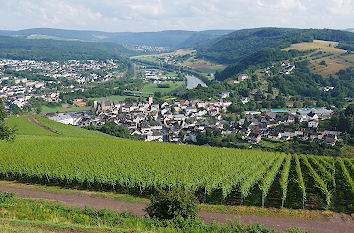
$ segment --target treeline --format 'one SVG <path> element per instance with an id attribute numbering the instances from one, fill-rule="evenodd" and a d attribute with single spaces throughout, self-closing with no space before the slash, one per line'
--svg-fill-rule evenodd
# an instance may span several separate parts
<path id="1" fill-rule="evenodd" d="M 49 76 L 37 74 L 35 74 L 33 70 L 31 71 L 26 70 L 22 71 L 18 71 L 6 69 L 3 73 L 6 75 L 10 75 L 19 78 L 26 78 L 30 80 L 37 81 L 55 81 L 55 79 Z"/>
<path id="2" fill-rule="evenodd" d="M 73 99 L 90 98 L 94 98 L 105 97 L 115 95 L 125 95 L 125 90 L 133 90 L 137 91 L 143 88 L 143 81 L 139 79 L 121 78 L 114 80 L 99 84 L 98 86 L 84 89 L 84 91 L 79 91 L 63 93 L 63 91 L 60 95 L 60 99 L 65 103 L 72 103 Z"/>
<path id="3" fill-rule="evenodd" d="M 333 116 L 330 121 L 330 126 L 333 127 L 342 132 L 345 133 L 344 138 L 348 144 L 353 145 L 354 145 L 354 104 L 351 104 L 344 110 Z"/>
<path id="4" fill-rule="evenodd" d="M 80 60 L 101 60 L 112 59 L 121 60 L 123 64 L 129 61 L 121 56 L 135 55 L 135 52 L 127 49 L 120 45 L 112 43 L 79 42 L 69 41 L 63 41 L 40 39 L 41 40 L 31 39 L 24 39 L 4 36 L 0 36 L 0 57 L 2 58 L 22 60 L 29 59 L 29 60 L 50 61 Z"/>
<path id="5" fill-rule="evenodd" d="M 106 122 L 104 125 L 100 126 L 95 126 L 91 125 L 86 127 L 83 127 L 89 130 L 94 130 L 117 137 L 122 138 L 133 139 L 138 140 L 138 138 L 134 136 L 131 136 L 128 128 L 121 126 L 119 126 L 112 121 L 108 121 L 110 122 Z"/>
<path id="6" fill-rule="evenodd" d="M 248 29 L 236 31 L 230 34 L 202 43 L 197 46 L 197 57 L 202 58 L 223 64 L 231 64 L 237 61 L 241 58 L 253 53 L 263 48 L 268 48 L 273 47 L 284 48 L 294 43 L 306 42 L 310 42 L 315 39 L 320 40 L 335 41 L 349 44 L 354 42 L 354 33 L 344 31 L 327 29 L 297 29 L 275 28 L 258 28 L 254 29 Z"/>
<path id="7" fill-rule="evenodd" d="M 333 147 L 328 145 L 328 144 L 317 139 L 313 140 L 311 139 L 307 140 L 303 140 L 299 138 L 295 137 L 292 141 L 280 141 L 269 139 L 263 139 L 267 143 L 251 144 L 246 141 L 242 139 L 242 135 L 241 131 L 236 134 L 222 135 L 220 130 L 214 130 L 208 129 L 204 132 L 201 132 L 196 135 L 196 142 L 186 141 L 190 144 L 201 145 L 208 145 L 214 147 L 222 147 L 242 149 L 260 149 L 266 151 L 272 151 L 289 153 L 298 154 L 309 154 L 331 156 L 339 156 L 342 154 L 341 149 L 344 144 L 338 143 Z"/>

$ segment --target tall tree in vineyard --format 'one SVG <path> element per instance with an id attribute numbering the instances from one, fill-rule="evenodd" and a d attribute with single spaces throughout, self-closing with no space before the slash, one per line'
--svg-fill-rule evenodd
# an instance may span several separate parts
<path id="1" fill-rule="evenodd" d="M 3 107 L 3 103 L 1 99 L 0 100 L 0 140 L 5 140 L 9 141 L 14 140 L 14 129 L 11 128 L 5 125 L 5 120 L 6 116 L 7 116 L 5 111 Z"/>

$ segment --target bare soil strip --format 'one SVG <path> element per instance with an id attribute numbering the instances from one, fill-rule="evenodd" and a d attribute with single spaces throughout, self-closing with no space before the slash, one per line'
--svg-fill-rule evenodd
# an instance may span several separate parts
<path id="1" fill-rule="evenodd" d="M 36 118 L 30 115 L 24 115 L 23 117 L 27 118 L 29 121 L 38 126 L 54 134 L 57 134 L 58 136 L 59 133 L 55 131 L 54 131 L 46 126 L 42 125 Z"/>
<path id="2" fill-rule="evenodd" d="M 8 121 L 8 118 L 5 118 L 4 121 L 4 125 L 6 125 Z"/>
<path id="3" fill-rule="evenodd" d="M 245 215 L 240 215 L 204 212 L 200 212 L 199 214 L 207 224 L 214 220 L 220 223 L 226 223 L 230 220 L 235 220 L 246 224 L 253 223 L 261 224 L 268 228 L 274 228 L 281 231 L 285 231 L 286 229 L 295 227 L 313 232 L 328 233 L 352 233 L 354 228 L 354 223 L 352 218 L 348 217 L 344 219 L 341 214 L 336 214 L 327 221 L 311 220 L 307 220 L 291 218 Z M 58 193 L 22 188 L 16 188 L 0 185 L 0 190 L 6 192 L 15 192 L 19 197 L 30 198 L 38 198 L 59 201 L 66 205 L 77 207 L 83 207 L 87 206 L 99 209 L 105 208 L 113 210 L 125 211 L 130 212 L 139 216 L 145 216 L 146 214 L 145 210 L 146 205 L 142 203 L 129 202 L 100 197 L 93 197 L 86 195 Z"/>

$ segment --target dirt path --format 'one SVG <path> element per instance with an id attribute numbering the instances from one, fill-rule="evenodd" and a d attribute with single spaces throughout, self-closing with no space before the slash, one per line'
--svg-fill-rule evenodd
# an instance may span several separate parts
<path id="1" fill-rule="evenodd" d="M 46 126 L 42 125 L 36 118 L 30 115 L 24 115 L 23 117 L 27 118 L 29 121 L 38 126 L 54 134 L 60 134 L 56 132 Z"/>
<path id="2" fill-rule="evenodd" d="M 268 228 L 274 228 L 283 231 L 289 228 L 296 227 L 313 232 L 334 233 L 336 232 L 341 233 L 353 233 L 354 225 L 352 218 L 348 218 L 345 220 L 338 214 L 327 221 L 319 221 L 307 220 L 292 218 L 270 217 L 266 216 L 244 215 L 224 214 L 220 213 L 200 212 L 199 215 L 203 218 L 206 223 L 210 223 L 214 219 L 220 223 L 225 223 L 229 220 L 238 220 L 246 224 L 253 223 L 258 223 L 263 225 Z M 93 197 L 83 194 L 70 194 L 50 192 L 30 189 L 9 187 L 5 185 L 0 185 L 0 190 L 7 192 L 15 192 L 18 196 L 26 198 L 40 198 L 60 201 L 67 205 L 78 207 L 88 206 L 100 209 L 103 208 L 122 211 L 127 211 L 140 216 L 146 215 L 145 211 L 146 205 L 141 203 L 121 201 L 100 197 Z"/>
<path id="3" fill-rule="evenodd" d="M 4 118 L 4 125 L 6 125 L 8 121 L 8 118 Z"/>

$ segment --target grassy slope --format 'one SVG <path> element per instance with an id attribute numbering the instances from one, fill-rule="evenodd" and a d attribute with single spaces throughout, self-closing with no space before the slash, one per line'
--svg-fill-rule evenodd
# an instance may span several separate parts
<path id="1" fill-rule="evenodd" d="M 84 209 L 71 207 L 67 207 L 57 203 L 45 200 L 38 200 L 17 198 L 8 205 L 4 203 L 0 208 L 0 228 L 1 232 L 91 232 L 181 232 L 236 232 L 244 233 L 251 232 L 279 232 L 275 230 L 271 231 L 259 225 L 251 225 L 245 226 L 239 223 L 234 222 L 229 225 L 225 225 L 213 223 L 208 225 L 198 220 L 193 221 L 189 220 L 185 222 L 177 221 L 161 221 L 154 219 L 137 217 L 126 213 L 120 213 L 116 211 L 106 210 L 98 210 L 86 208 Z"/>
<path id="2" fill-rule="evenodd" d="M 39 136 L 37 135 L 44 136 L 53 136 L 54 134 L 36 125 L 31 122 L 26 118 L 25 117 L 21 117 L 11 116 L 8 120 L 8 126 L 17 130 L 16 133 L 16 134 L 21 135 L 34 135 Z"/>
<path id="3" fill-rule="evenodd" d="M 92 131 L 80 128 L 75 126 L 67 125 L 57 122 L 50 120 L 47 118 L 39 116 L 36 116 L 36 119 L 42 124 L 46 126 L 54 131 L 59 133 L 59 136 L 71 137 L 84 138 L 110 138 L 115 139 L 115 138 L 109 135 L 96 131 Z"/>
<path id="4" fill-rule="evenodd" d="M 152 83 L 145 85 L 142 91 L 143 92 L 152 93 L 156 92 L 160 92 L 163 94 L 169 93 L 173 91 L 175 91 L 180 88 L 184 86 L 182 85 L 185 85 L 185 82 L 163 82 L 163 84 L 168 84 L 171 86 L 168 88 L 160 88 L 159 89 L 158 84 L 154 84 Z"/>
<path id="5" fill-rule="evenodd" d="M 293 44 L 285 50 L 294 49 L 302 51 L 311 50 L 315 51 L 305 56 L 311 62 L 310 68 L 313 72 L 321 75 L 324 77 L 329 77 L 329 75 L 335 75 L 339 70 L 347 68 L 354 65 L 354 53 L 347 55 L 341 55 L 347 52 L 346 50 L 335 48 L 338 44 L 338 42 L 315 40 L 312 42 L 307 42 L 303 43 Z M 325 61 L 328 66 L 320 65 L 320 64 L 321 61 Z"/>

